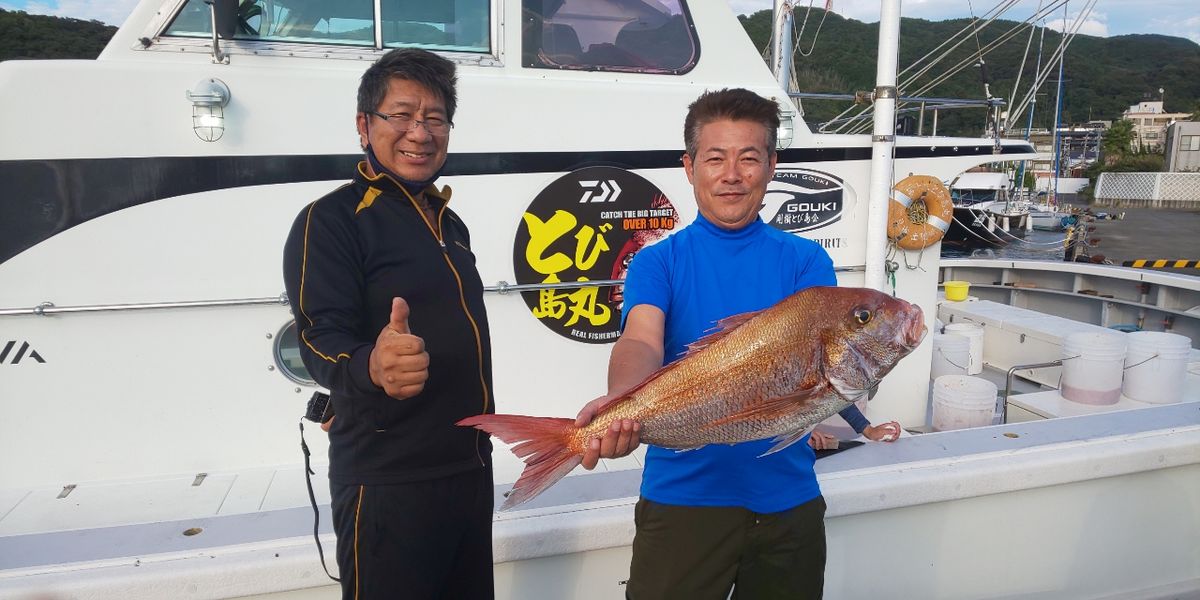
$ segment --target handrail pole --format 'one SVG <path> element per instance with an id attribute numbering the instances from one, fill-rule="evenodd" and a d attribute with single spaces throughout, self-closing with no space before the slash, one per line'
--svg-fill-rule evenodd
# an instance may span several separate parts
<path id="1" fill-rule="evenodd" d="M 1001 424 L 1007 424 L 1007 416 L 1008 404 L 1011 394 L 1013 377 L 1017 370 L 1026 369 L 1033 370 L 1031 369 L 1043 368 L 1062 365 L 1062 359 L 1049 362 L 1014 366 L 1007 371 L 1005 393 L 1001 416 Z"/>

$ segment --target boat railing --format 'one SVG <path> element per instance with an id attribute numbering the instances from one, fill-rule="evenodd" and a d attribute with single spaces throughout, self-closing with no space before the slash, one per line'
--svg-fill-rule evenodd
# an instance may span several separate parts
<path id="1" fill-rule="evenodd" d="M 897 108 L 896 114 L 918 113 L 917 136 L 924 136 L 925 112 L 932 111 L 932 129 L 931 136 L 937 136 L 939 111 L 968 108 L 985 108 L 996 110 L 1006 106 L 1004 98 L 972 99 L 919 96 L 901 96 L 897 98 L 898 103 L 917 104 L 906 108 Z M 864 91 L 860 91 L 852 94 L 797 92 L 788 93 L 790 98 L 797 99 L 836 101 L 852 101 L 856 104 L 866 104 L 873 101 L 873 93 Z M 823 122 L 820 126 L 821 130 L 831 127 L 867 119 L 869 115 L 857 115 Z"/>
<path id="2" fill-rule="evenodd" d="M 1019 370 L 1029 370 L 1059 366 L 1062 366 L 1063 362 L 1061 359 L 1047 362 L 1016 365 L 1007 370 L 1006 383 L 1001 411 L 1001 418 L 1000 423 L 1008 423 L 1008 407 L 1015 373 Z"/>
<path id="3" fill-rule="evenodd" d="M 0 308 L 0 317 L 9 316 L 49 316 L 61 314 L 133 311 L 151 310 L 251 306 L 287 306 L 290 302 L 285 292 L 277 296 L 186 301 L 130 303 L 65 306 L 59 306 L 52 302 L 43 302 L 33 307 L 7 308 Z M 512 284 L 502 280 L 491 286 L 484 286 L 484 292 L 504 295 L 515 292 L 523 292 L 591 287 L 611 287 L 625 284 L 623 279 L 608 279 L 567 282 L 554 282 L 519 284 Z M 835 272 L 843 273 L 862 272 L 866 269 L 864 265 L 835 267 Z"/>

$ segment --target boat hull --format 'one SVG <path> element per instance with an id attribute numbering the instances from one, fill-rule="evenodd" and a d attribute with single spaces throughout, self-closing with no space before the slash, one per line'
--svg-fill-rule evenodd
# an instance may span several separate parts
<path id="1" fill-rule="evenodd" d="M 1029 214 L 1025 212 L 1010 214 L 1002 214 L 989 209 L 984 203 L 970 206 L 955 206 L 953 221 L 943 240 L 948 245 L 973 248 L 998 248 L 1006 246 L 1014 240 L 1024 238 L 1028 227 Z"/>

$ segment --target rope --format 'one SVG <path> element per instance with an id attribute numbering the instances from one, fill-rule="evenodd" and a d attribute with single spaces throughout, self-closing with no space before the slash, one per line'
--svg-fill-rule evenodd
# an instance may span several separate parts
<path id="1" fill-rule="evenodd" d="M 1009 113 L 1015 114 L 1019 117 L 1029 105 L 1036 92 L 1050 75 L 1056 64 L 1078 32 L 1084 22 L 1095 6 L 1096 0 L 1088 0 L 1087 4 L 1079 14 L 1070 28 L 1070 32 L 1064 31 L 1060 42 L 1047 62 L 1043 72 L 1039 74 L 1029 92 L 1015 111 Z"/>
<path id="2" fill-rule="evenodd" d="M 898 75 L 902 75 L 914 68 L 923 60 L 947 44 L 962 36 L 963 38 L 944 51 L 935 59 L 931 61 L 921 69 L 903 81 L 897 88 L 908 94 L 907 90 L 920 77 L 926 74 L 938 63 L 947 57 L 970 39 L 969 33 L 976 27 L 973 23 L 962 29 L 925 56 L 912 64 Z M 953 67 L 947 72 L 940 76 L 911 95 L 921 95 L 944 80 L 960 71 L 968 65 L 973 63 L 973 59 L 969 57 Z M 978 30 L 985 28 L 1006 12 L 1011 7 L 1016 4 L 1017 0 L 1005 0 L 987 13 L 990 17 Z M 840 131 L 845 127 L 853 125 L 858 126 L 857 120 L 862 118 L 866 110 L 864 110 L 850 120 L 840 126 L 836 131 Z M 994 48 L 999 40 L 990 44 L 983 50 L 984 54 Z M 862 129 L 851 129 L 850 133 L 860 133 Z M 899 103 L 898 108 L 909 103 Z M 1017 28 L 1023 26 L 1018 23 Z M 1007 37 L 1002 40 L 1007 41 Z"/>
<path id="3" fill-rule="evenodd" d="M 825 10 L 816 31 L 811 45 L 807 53 L 800 48 L 800 39 L 806 29 L 806 25 L 815 0 L 811 0 L 798 34 L 796 31 L 795 21 L 793 18 L 794 45 L 793 51 L 806 58 L 812 55 L 822 27 L 830 11 Z M 793 77 L 795 72 L 793 68 Z"/>
<path id="4" fill-rule="evenodd" d="M 909 93 L 908 88 L 915 84 L 916 79 L 926 74 L 938 63 L 947 57 L 970 38 L 965 36 L 924 67 L 902 82 L 899 87 L 904 95 L 922 95 L 974 63 L 974 57 L 969 57 L 961 61 L 914 92 Z M 1038 20 L 1066 3 L 1066 0 L 1053 0 L 1049 6 L 1039 5 L 1039 10 L 1022 22 L 1015 25 L 996 39 L 980 49 L 983 56 L 1017 35 L 1022 27 L 1027 25 L 1031 26 Z M 864 118 L 868 109 L 864 109 L 857 114 L 842 123 L 832 131 L 839 132 L 849 128 L 848 133 L 861 133 L 863 129 L 860 120 Z M 1013 6 L 1017 0 L 1006 0 L 984 15 L 989 19 L 984 24 L 978 27 L 976 31 L 984 29 Z M 936 48 L 900 73 L 906 73 L 935 52 L 971 30 L 974 24 L 965 27 Z M 853 105 L 832 120 L 840 119 L 855 108 Z M 898 104 L 897 109 L 912 103 L 903 102 Z M 1043 76 L 1037 85 L 1045 81 Z M 820 131 L 825 132 L 826 128 L 822 127 Z"/>
<path id="5" fill-rule="evenodd" d="M 991 232 L 994 236 L 997 232 L 1002 232 L 1015 240 L 1021 241 L 1031 245 L 1040 245 L 1055 246 L 1062 245 L 1065 251 L 1066 238 L 1060 241 L 1045 243 L 1028 242 L 1011 234 L 1001 228 L 997 228 L 997 230 Z M 957 223 L 968 233 L 981 241 L 990 245 L 996 245 L 996 242 L 985 238 L 974 232 L 972 227 L 966 225 L 956 217 L 952 217 L 952 220 Z M 1057 249 L 1048 249 L 1033 248 L 1030 250 L 1046 252 L 1048 253 L 1057 251 Z M 1003 242 L 998 235 L 997 239 Z"/>
<path id="6" fill-rule="evenodd" d="M 1008 105 L 1011 111 L 1012 106 L 1016 99 L 1016 95 L 1019 89 L 1021 78 L 1026 65 L 1033 36 L 1037 29 L 1035 26 L 1031 26 L 1029 35 L 1020 67 L 1017 72 L 1016 78 L 1012 90 Z M 1044 0 L 1039 0 L 1038 13 L 1042 8 Z"/>

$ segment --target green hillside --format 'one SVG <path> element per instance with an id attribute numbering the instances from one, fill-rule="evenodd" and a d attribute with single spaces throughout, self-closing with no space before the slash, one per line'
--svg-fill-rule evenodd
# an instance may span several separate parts
<path id="1" fill-rule="evenodd" d="M 0 8 L 0 61 L 12 59 L 95 59 L 118 28 L 99 22 L 28 14 L 21 11 L 7 11 Z"/>
<path id="2" fill-rule="evenodd" d="M 1200 97 L 1200 45 L 1186 39 L 1157 35 L 1130 35 L 1105 38 L 1077 35 L 1066 52 L 1063 123 L 1082 123 L 1091 119 L 1116 120 L 1128 106 L 1144 99 L 1159 99 L 1158 88 L 1165 89 L 1165 107 L 1168 112 L 1193 112 Z M 878 24 L 867 24 L 829 13 L 810 57 L 796 56 L 795 67 L 802 91 L 847 93 L 874 88 Z M 902 19 L 899 61 L 901 71 L 971 22 L 967 19 L 934 22 L 908 18 Z M 992 94 L 1009 99 L 1030 31 L 1025 27 L 1016 37 L 984 56 L 990 69 Z M 931 96 L 982 99 L 984 95 L 979 69 L 969 67 L 925 94 Z M 984 109 L 966 109 L 940 113 L 939 134 L 980 134 L 984 121 Z M 770 34 L 770 11 L 739 17 L 756 47 L 765 48 Z M 1040 90 L 1034 126 L 1047 127 L 1052 123 L 1056 74 Z M 807 100 L 804 104 L 807 122 L 816 123 L 830 118 L 845 109 L 847 103 Z M 924 83 L 960 61 L 977 55 L 976 42 L 971 38 L 917 83 Z M 984 47 L 1019 23 L 1012 21 L 996 21 L 980 33 L 979 42 Z M 1034 76 L 1038 38 L 1035 34 L 1021 84 L 1023 94 Z M 822 12 L 814 8 L 800 45 L 807 50 Z M 1061 33 L 1047 30 L 1042 53 L 1047 59 L 1061 39 Z M 901 91 L 911 94 L 916 86 Z"/>

